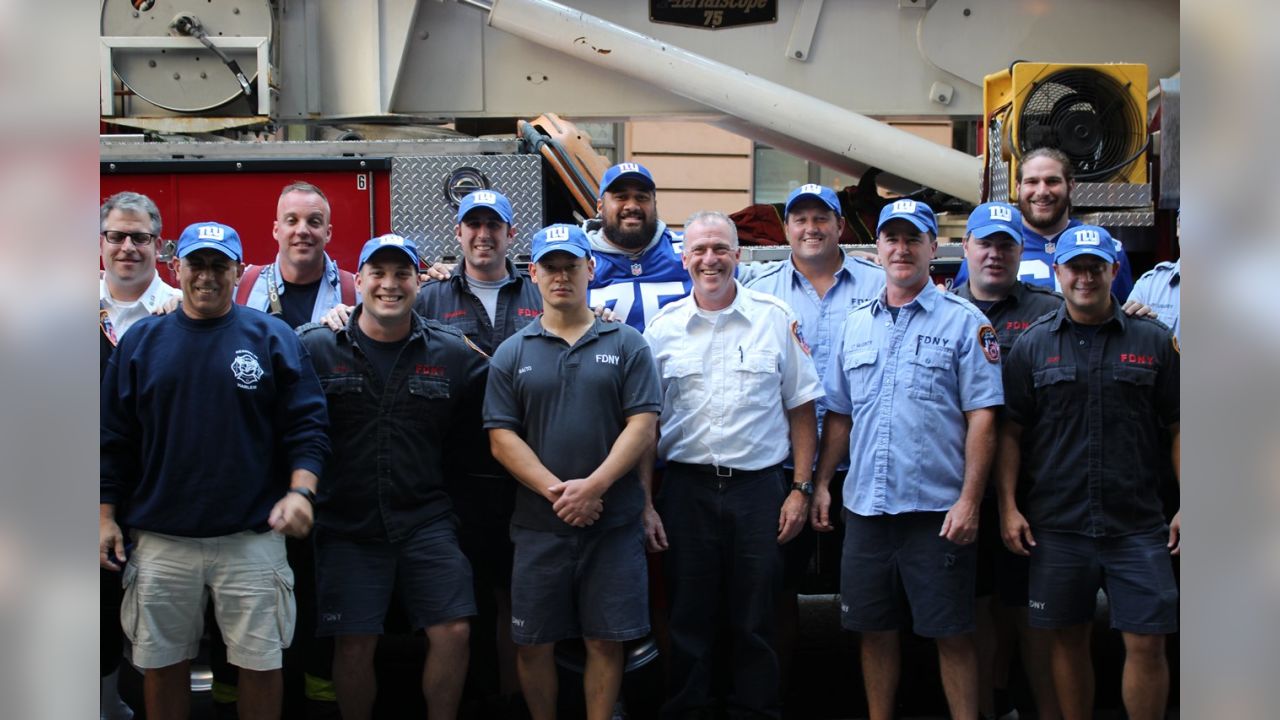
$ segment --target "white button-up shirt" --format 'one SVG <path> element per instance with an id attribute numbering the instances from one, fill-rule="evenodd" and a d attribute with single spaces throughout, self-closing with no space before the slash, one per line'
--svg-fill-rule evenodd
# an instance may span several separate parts
<path id="1" fill-rule="evenodd" d="M 137 300 L 128 302 L 115 300 L 109 292 L 105 277 L 100 279 L 100 308 L 107 310 L 107 316 L 114 330 L 117 339 L 122 338 L 129 328 L 140 319 L 147 317 L 173 297 L 181 297 L 181 291 L 165 283 L 157 271 L 148 287 Z"/>
<path id="2" fill-rule="evenodd" d="M 823 396 L 822 387 L 791 310 L 781 299 L 737 285 L 736 298 L 728 308 L 709 317 L 698 310 L 693 295 L 667 305 L 652 321 L 645 333 L 657 362 L 663 395 L 658 452 L 664 460 L 695 464 L 706 464 L 743 470 L 758 470 L 783 462 L 791 449 L 787 411 Z"/>

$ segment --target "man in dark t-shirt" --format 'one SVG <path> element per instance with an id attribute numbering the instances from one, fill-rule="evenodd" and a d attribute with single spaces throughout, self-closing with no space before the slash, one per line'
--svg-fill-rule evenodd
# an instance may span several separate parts
<path id="1" fill-rule="evenodd" d="M 510 532 L 515 543 L 511 620 L 521 687 L 533 718 L 554 717 L 557 699 L 554 642 L 582 636 L 586 649 L 587 715 L 607 718 L 618 696 L 623 672 L 623 642 L 648 634 L 647 572 L 641 515 L 645 499 L 634 466 L 653 441 L 660 398 L 655 366 L 648 345 L 638 331 L 626 325 L 600 322 L 587 305 L 587 288 L 594 270 L 589 242 L 579 227 L 557 224 L 539 231 L 533 239 L 531 276 L 543 298 L 544 314 L 500 345 L 492 360 L 483 415 L 495 457 L 520 483 Z"/>

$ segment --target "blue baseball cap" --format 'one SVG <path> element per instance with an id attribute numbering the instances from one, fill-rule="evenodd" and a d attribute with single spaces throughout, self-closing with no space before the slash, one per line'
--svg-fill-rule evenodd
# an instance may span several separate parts
<path id="1" fill-rule="evenodd" d="M 548 253 L 559 251 L 567 252 L 579 258 L 590 257 L 591 253 L 589 240 L 580 227 L 569 224 L 555 224 L 539 230 L 533 237 L 531 259 L 535 263 Z"/>
<path id="2" fill-rule="evenodd" d="M 934 213 L 930 207 L 925 203 L 909 199 L 899 199 L 883 207 L 880 214 L 876 230 L 877 234 L 888 221 L 895 219 L 904 219 L 912 223 L 919 231 L 932 233 L 936 238 L 937 232 L 937 225 Z"/>
<path id="3" fill-rule="evenodd" d="M 1080 225 L 1066 230 L 1058 238 L 1054 254 L 1054 264 L 1061 264 L 1081 255 L 1086 254 L 1094 255 L 1110 263 L 1117 263 L 1116 243 L 1105 228 L 1089 225 Z"/>
<path id="4" fill-rule="evenodd" d="M 642 165 L 632 162 L 623 162 L 608 168 L 603 175 L 600 186 L 600 193 L 604 194 L 617 181 L 621 179 L 633 179 L 639 181 L 651 190 L 655 189 L 656 185 L 650 172 Z"/>
<path id="5" fill-rule="evenodd" d="M 466 215 L 472 210 L 478 207 L 489 208 L 498 214 L 504 222 L 510 225 L 513 218 L 513 210 L 510 201 L 502 194 L 494 190 L 486 189 L 474 191 L 465 196 L 459 204 L 456 216 L 456 222 L 461 223 Z"/>
<path id="6" fill-rule="evenodd" d="M 180 235 L 176 249 L 176 257 L 182 258 L 197 250 L 204 249 L 218 250 L 232 259 L 239 262 L 243 258 L 241 241 L 237 231 L 229 226 L 215 222 L 198 222 L 187 226 Z"/>
<path id="7" fill-rule="evenodd" d="M 414 243 L 394 234 L 385 234 L 366 242 L 361 250 L 357 270 L 361 268 L 375 253 L 386 248 L 394 249 L 404 253 L 415 268 L 419 266 L 419 260 Z"/>
<path id="8" fill-rule="evenodd" d="M 836 193 L 833 189 L 817 184 L 809 183 L 797 187 L 789 194 L 785 204 L 784 217 L 789 214 L 794 203 L 803 198 L 811 197 L 819 200 L 838 215 L 843 213 Z"/>
<path id="9" fill-rule="evenodd" d="M 966 235 L 971 235 L 978 238 L 986 238 L 997 233 L 1004 233 L 1010 235 L 1019 245 L 1023 244 L 1022 231 L 1023 223 L 1020 211 L 1014 206 L 1008 203 L 1000 202 L 989 202 L 977 206 L 969 216 L 966 228 Z"/>

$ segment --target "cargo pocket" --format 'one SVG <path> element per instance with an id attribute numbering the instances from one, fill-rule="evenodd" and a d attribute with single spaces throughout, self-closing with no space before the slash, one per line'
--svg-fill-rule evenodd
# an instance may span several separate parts
<path id="1" fill-rule="evenodd" d="M 1064 366 L 1054 365 L 1033 370 L 1033 380 L 1037 401 L 1043 415 L 1047 417 L 1065 417 L 1072 413 L 1074 383 L 1076 379 L 1077 371 L 1076 367 L 1071 365 Z"/>
<path id="2" fill-rule="evenodd" d="M 276 617 L 282 648 L 288 648 L 291 644 L 296 624 L 296 602 L 294 594 L 294 575 L 292 570 L 287 564 L 282 567 L 273 568 L 274 578 L 277 596 L 276 601 Z"/>
<path id="3" fill-rule="evenodd" d="M 1118 393 L 1118 399 L 1130 418 L 1152 417 L 1155 413 L 1153 398 L 1158 373 L 1155 369 L 1131 365 L 1116 365 L 1112 371 Z"/>
<path id="4" fill-rule="evenodd" d="M 138 572 L 136 563 L 128 561 L 122 571 L 122 584 L 123 592 L 121 604 L 120 621 L 123 632 L 132 645 L 137 643 L 137 631 L 140 613 L 136 584 Z"/>
<path id="5" fill-rule="evenodd" d="M 954 356 L 950 350 L 941 350 L 925 347 L 910 358 L 912 376 L 909 387 L 909 396 L 916 399 L 935 400 L 942 399 L 944 390 L 947 386 L 948 375 L 952 374 Z"/>
<path id="6" fill-rule="evenodd" d="M 846 352 L 841 359 L 842 363 L 842 369 L 845 375 L 849 389 L 851 402 L 859 403 L 868 401 L 875 397 L 878 389 L 875 384 L 874 370 L 879 351 L 875 349 Z"/>

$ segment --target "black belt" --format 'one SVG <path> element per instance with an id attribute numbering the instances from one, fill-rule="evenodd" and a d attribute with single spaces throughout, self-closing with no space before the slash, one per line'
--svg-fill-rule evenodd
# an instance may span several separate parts
<path id="1" fill-rule="evenodd" d="M 772 473 L 779 472 L 783 469 L 782 462 L 759 470 L 745 470 L 708 464 L 692 464 L 673 461 L 668 461 L 667 466 L 669 468 L 692 473 L 709 475 L 722 478 L 737 478 L 746 479 Z"/>

